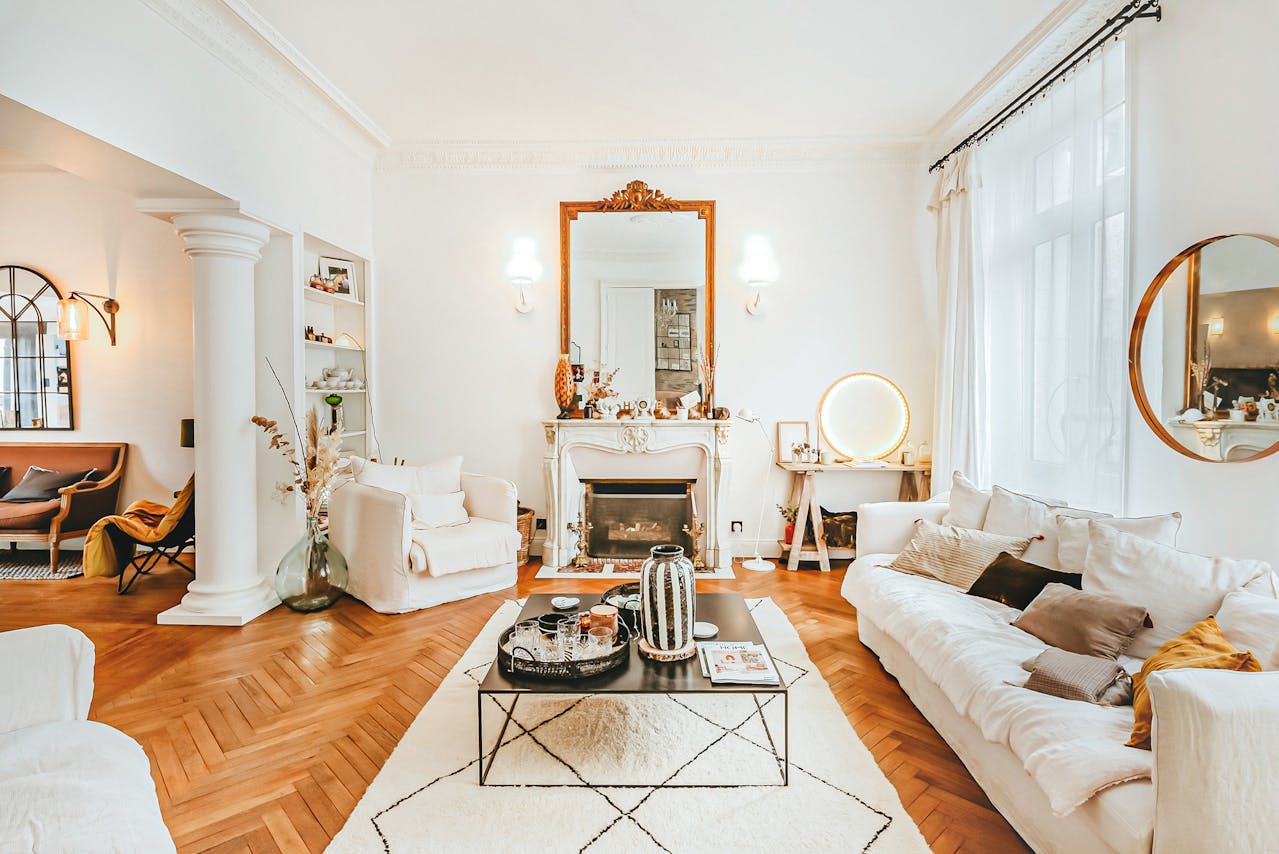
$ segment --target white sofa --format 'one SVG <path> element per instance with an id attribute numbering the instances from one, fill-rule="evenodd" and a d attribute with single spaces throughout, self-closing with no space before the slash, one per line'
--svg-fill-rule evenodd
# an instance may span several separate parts
<path id="1" fill-rule="evenodd" d="M 464 506 L 470 519 L 465 525 L 437 528 L 414 526 L 409 499 L 403 494 L 355 482 L 344 484 L 330 497 L 330 539 L 348 561 L 348 592 L 381 613 L 404 613 L 511 587 L 517 580 L 516 555 L 521 541 L 518 531 L 516 486 L 506 479 L 461 473 Z"/>
<path id="2" fill-rule="evenodd" d="M 857 609 L 859 636 L 958 755 L 998 809 L 1035 851 L 1068 854 L 1103 852 L 1175 854 L 1273 852 L 1279 842 L 1279 673 L 1243 674 L 1214 671 L 1171 671 L 1153 674 L 1149 682 L 1156 720 L 1151 753 L 1121 746 L 1132 721 L 1131 707 L 1108 709 L 1036 694 L 1017 687 L 1026 677 L 1019 664 L 1046 646 L 1009 624 L 1020 612 L 938 582 L 884 568 L 910 539 L 917 519 L 940 522 L 948 504 L 889 502 L 859 507 L 858 557 L 848 569 L 841 593 Z M 1044 782 L 1097 772 L 1108 762 L 1126 763 L 1132 779 L 1101 789 L 1068 812 L 1062 809 L 1058 790 L 1056 815 Z M 1078 751 L 1067 740 L 1083 733 L 1097 736 Z M 1120 659 L 1131 672 L 1140 661 Z M 1070 746 L 1051 754 L 1057 739 Z M 1132 770 L 1143 763 L 1150 763 L 1144 775 Z"/>
<path id="3" fill-rule="evenodd" d="M 173 852 L 175 848 L 162 818 L 146 753 L 133 739 L 107 725 L 87 720 L 93 689 L 94 646 L 83 633 L 64 625 L 49 625 L 0 633 L 0 852 Z"/>

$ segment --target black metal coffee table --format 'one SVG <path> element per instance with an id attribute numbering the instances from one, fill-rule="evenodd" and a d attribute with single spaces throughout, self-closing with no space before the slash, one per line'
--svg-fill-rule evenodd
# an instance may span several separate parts
<path id="1" fill-rule="evenodd" d="M 677 662 L 656 662 L 642 656 L 632 642 L 629 661 L 616 669 L 587 679 L 557 681 L 519 678 L 505 673 L 494 663 L 479 686 L 477 695 L 478 761 L 480 785 L 488 785 L 487 780 L 520 697 L 525 695 L 748 694 L 754 699 L 769 745 L 778 764 L 781 780 L 776 786 L 789 786 L 789 694 L 784 680 L 776 686 L 714 684 L 703 674 L 697 657 Z M 698 620 L 716 624 L 720 630 L 714 641 L 741 641 L 765 644 L 742 595 L 732 593 L 697 594 L 696 613 Z M 513 695 L 492 753 L 485 764 L 483 709 L 485 696 Z M 781 695 L 783 706 L 782 754 L 778 750 L 759 699 L 760 695 Z M 529 596 L 516 621 L 554 612 L 549 593 Z M 618 785 L 622 788 L 707 788 L 705 784 Z M 575 609 L 584 611 L 599 601 L 600 595 L 573 593 L 581 602 Z M 734 787 L 742 784 L 727 783 L 722 787 Z"/>

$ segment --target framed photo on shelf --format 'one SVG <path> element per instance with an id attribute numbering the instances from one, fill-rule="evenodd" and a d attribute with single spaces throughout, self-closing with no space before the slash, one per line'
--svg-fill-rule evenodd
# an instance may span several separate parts
<path id="1" fill-rule="evenodd" d="M 801 443 L 810 444 L 810 424 L 806 421 L 779 421 L 776 425 L 776 441 L 777 463 L 792 462 L 791 450 L 793 445 Z"/>
<path id="2" fill-rule="evenodd" d="M 332 278 L 336 289 L 336 293 L 359 300 L 355 270 L 356 262 L 350 260 L 320 256 L 319 261 L 319 275 L 323 278 Z"/>

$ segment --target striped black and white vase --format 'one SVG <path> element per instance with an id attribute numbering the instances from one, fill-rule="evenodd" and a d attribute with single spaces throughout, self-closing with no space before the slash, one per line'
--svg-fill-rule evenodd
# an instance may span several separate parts
<path id="1" fill-rule="evenodd" d="M 694 649 L 693 629 L 695 618 L 695 576 L 692 562 L 684 556 L 683 547 L 676 545 L 660 545 L 652 547 L 649 559 L 644 562 L 641 571 L 641 626 L 642 636 L 647 646 L 656 651 L 674 653 Z"/>

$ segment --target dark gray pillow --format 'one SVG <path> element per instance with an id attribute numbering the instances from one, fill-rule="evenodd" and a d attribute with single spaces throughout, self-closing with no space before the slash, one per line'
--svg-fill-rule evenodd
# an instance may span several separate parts
<path id="1" fill-rule="evenodd" d="M 76 484 L 89 477 L 96 469 L 67 472 L 54 471 L 31 465 L 20 483 L 3 496 L 0 501 L 15 503 L 48 501 L 60 498 L 57 490 Z"/>

